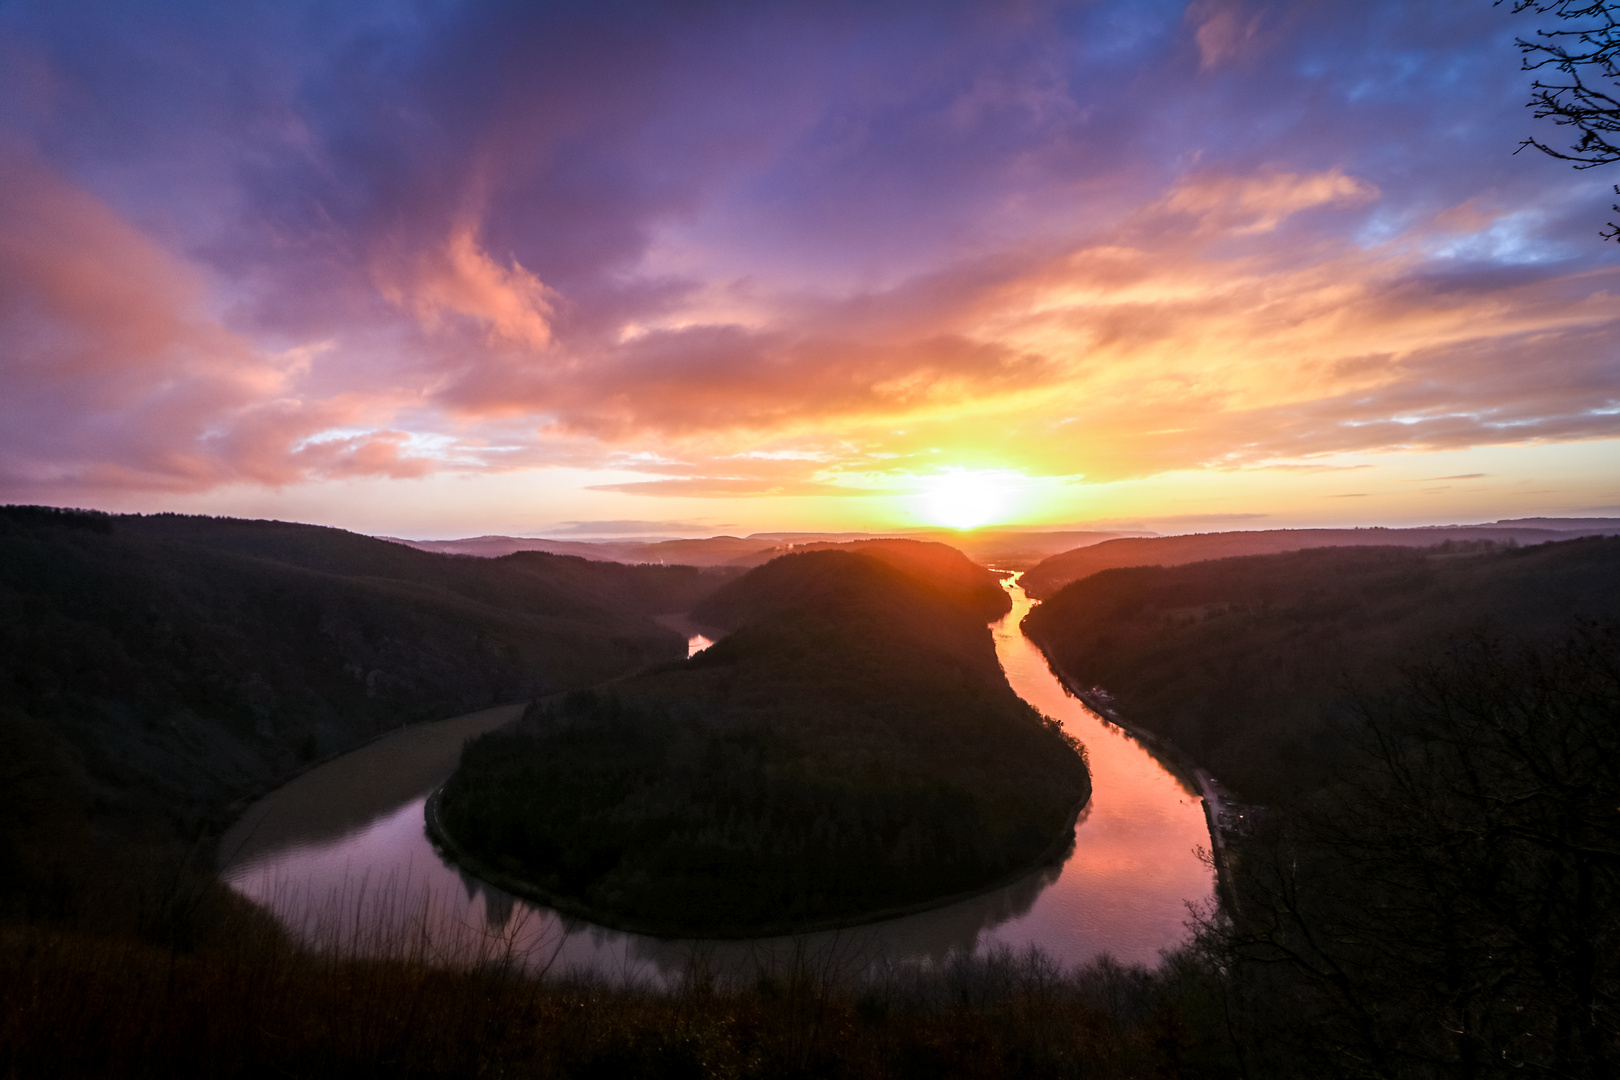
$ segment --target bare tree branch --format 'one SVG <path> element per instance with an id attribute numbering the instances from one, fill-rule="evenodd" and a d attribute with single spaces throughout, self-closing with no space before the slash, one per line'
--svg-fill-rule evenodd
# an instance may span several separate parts
<path id="1" fill-rule="evenodd" d="M 1620 84 L 1620 4 L 1602 0 L 1514 0 L 1512 11 L 1550 15 L 1561 21 L 1550 29 L 1538 29 L 1532 37 L 1515 39 L 1522 54 L 1522 70 L 1550 73 L 1533 81 L 1528 106 L 1535 118 L 1573 129 L 1570 145 L 1560 148 L 1530 136 L 1522 141 L 1519 150 L 1529 146 L 1555 158 L 1571 162 L 1576 169 L 1587 169 L 1620 161 L 1620 100 L 1601 83 Z M 1620 241 L 1620 226 L 1611 221 L 1599 236 Z M 1620 203 L 1611 208 L 1620 213 Z"/>

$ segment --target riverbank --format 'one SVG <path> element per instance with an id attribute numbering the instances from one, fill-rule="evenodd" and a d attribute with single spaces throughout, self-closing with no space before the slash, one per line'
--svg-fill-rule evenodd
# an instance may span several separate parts
<path id="1" fill-rule="evenodd" d="M 516 720 L 526 706 L 518 701 L 435 721 L 426 721 L 379 734 L 359 746 L 304 767 L 273 788 L 233 805 L 234 819 L 217 844 L 216 862 L 221 868 L 248 863 L 290 843 L 310 843 L 349 832 L 376 818 L 389 807 L 401 805 L 444 782 L 464 741 Z"/>
<path id="2" fill-rule="evenodd" d="M 1064 689 L 1102 720 L 1126 733 L 1137 742 L 1180 782 L 1197 793 L 1202 803 L 1210 840 L 1210 859 L 1216 875 L 1217 894 L 1230 911 L 1235 904 L 1235 894 L 1232 890 L 1226 836 L 1228 810 L 1233 800 L 1216 778 L 1178 747 L 1149 730 L 1129 723 L 1119 713 L 1106 690 L 1100 687 L 1083 687 L 1053 662 L 1040 640 L 1026 631 L 1026 635 L 1047 660 L 1050 670 Z"/>

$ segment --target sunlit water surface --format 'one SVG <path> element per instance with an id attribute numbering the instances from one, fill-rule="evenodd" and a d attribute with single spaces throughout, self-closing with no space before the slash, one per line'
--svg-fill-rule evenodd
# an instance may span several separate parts
<path id="1" fill-rule="evenodd" d="M 742 942 L 671 941 L 605 929 L 518 899 L 467 874 L 440 857 L 424 833 L 424 798 L 453 771 L 463 740 L 516 718 L 522 706 L 508 706 L 399 732 L 304 774 L 254 805 L 225 837 L 221 848 L 225 878 L 238 892 L 270 908 L 290 931 L 310 945 L 360 954 L 416 952 L 451 963 L 505 955 L 553 973 L 586 972 L 615 981 L 662 983 L 681 978 L 695 962 L 713 971 L 747 973 L 764 964 L 811 956 L 826 970 L 850 972 L 886 962 L 939 962 L 955 954 L 1035 946 L 1067 966 L 1107 953 L 1127 962 L 1149 963 L 1185 937 L 1189 906 L 1209 903 L 1213 874 L 1198 852 L 1210 841 L 1201 801 L 1130 737 L 1102 720 L 1066 692 L 1018 625 L 1033 603 L 1010 581 L 1013 610 L 992 628 L 999 657 L 1012 687 L 1034 707 L 1057 720 L 1087 748 L 1094 789 L 1066 860 L 1005 887 L 928 912 L 840 931 Z"/>

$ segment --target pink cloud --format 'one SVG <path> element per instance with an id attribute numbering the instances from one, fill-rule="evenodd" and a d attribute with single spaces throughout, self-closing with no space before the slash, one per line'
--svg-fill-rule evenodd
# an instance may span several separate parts
<path id="1" fill-rule="evenodd" d="M 239 480 L 278 487 L 331 476 L 417 477 L 439 468 L 502 470 L 549 464 L 621 468 L 630 449 L 662 455 L 666 464 L 631 466 L 663 478 L 608 485 L 623 492 L 724 496 L 840 492 L 839 475 L 929 468 L 934 448 L 968 448 L 1032 471 L 1106 479 L 1180 468 L 1233 465 L 1346 450 L 1612 435 L 1616 418 L 1592 405 L 1613 387 L 1602 343 L 1620 317 L 1609 272 L 1564 275 L 1535 269 L 1474 280 L 1428 252 L 1432 236 L 1493 229 L 1501 216 L 1474 203 L 1442 212 L 1373 248 L 1299 232 L 1294 221 L 1305 211 L 1365 206 L 1378 191 L 1342 170 L 1189 173 L 1117 225 L 1058 247 L 1046 239 L 959 262 L 890 286 L 839 297 L 756 288 L 747 323 L 707 321 L 677 296 L 660 300 L 651 329 L 614 335 L 615 325 L 559 317 L 561 298 L 515 260 L 500 265 L 465 227 L 412 251 L 399 241 L 373 269 L 379 295 L 407 320 L 363 355 L 354 336 L 319 348 L 267 351 L 211 316 L 209 283 L 88 194 L 36 166 L 12 166 L 14 199 L 0 234 L 0 326 L 16 404 L 2 463 L 14 481 L 191 490 Z M 738 466 L 738 452 L 766 446 L 794 450 L 768 466 Z M 1526 364 L 1525 356 L 1557 353 L 1556 365 Z M 419 452 L 415 435 L 431 436 L 440 452 Z"/>
<path id="2" fill-rule="evenodd" d="M 1240 4 L 1215 0 L 1198 0 L 1187 9 L 1186 19 L 1197 24 L 1195 39 L 1200 55 L 1200 68 L 1207 70 L 1227 61 L 1239 58 L 1254 49 L 1261 36 L 1261 13 L 1247 13 Z"/>
<path id="3" fill-rule="evenodd" d="M 365 476 L 384 476 L 395 479 L 419 477 L 433 470 L 434 463 L 419 456 L 410 456 L 402 452 L 410 438 L 409 433 L 400 431 L 376 431 L 365 435 L 306 442 L 290 455 L 293 462 L 307 473 L 325 478 Z"/>
<path id="4" fill-rule="evenodd" d="M 1206 173 L 1185 177 L 1176 183 L 1162 204 L 1167 211 L 1196 217 L 1203 235 L 1227 231 L 1237 236 L 1274 231 L 1287 218 L 1304 210 L 1327 205 L 1358 206 L 1378 198 L 1378 187 L 1334 169 L 1312 174 L 1292 174 L 1268 169 L 1251 176 Z"/>
<path id="5" fill-rule="evenodd" d="M 444 244 L 408 255 L 380 260 L 372 271 L 380 293 L 390 302 L 413 313 L 430 333 L 440 331 L 448 317 L 461 316 L 483 328 L 492 342 L 504 341 L 541 350 L 550 344 L 554 292 L 514 260 L 502 267 L 480 247 L 474 226 L 464 222 L 454 227 Z"/>
<path id="6" fill-rule="evenodd" d="M 397 432 L 355 437 L 327 449 L 297 449 L 301 442 L 336 424 L 362 421 L 376 406 L 354 400 L 305 401 L 296 386 L 308 366 L 307 355 L 269 352 L 230 330 L 209 311 L 212 298 L 207 280 L 132 226 L 98 199 L 25 154 L 12 151 L 0 161 L 0 370 L 7 388 L 0 405 L 0 479 L 20 490 L 69 487 L 195 491 L 238 480 L 274 485 L 296 483 L 311 476 L 345 474 L 418 475 L 423 465 L 400 456 Z"/>

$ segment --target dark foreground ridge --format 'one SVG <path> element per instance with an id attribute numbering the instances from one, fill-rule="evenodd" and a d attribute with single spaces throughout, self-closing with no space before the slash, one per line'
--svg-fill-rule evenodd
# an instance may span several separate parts
<path id="1" fill-rule="evenodd" d="M 993 886 L 1061 854 L 1090 785 L 1081 752 L 1014 694 L 1001 673 L 985 623 L 982 593 L 941 587 L 863 554 L 821 550 L 777 559 L 719 591 L 693 614 L 697 621 L 730 633 L 690 661 L 533 705 L 515 730 L 492 733 L 468 745 L 461 766 L 436 801 L 439 822 L 458 850 L 500 881 L 608 925 L 669 936 L 755 936 L 864 921 Z"/>

